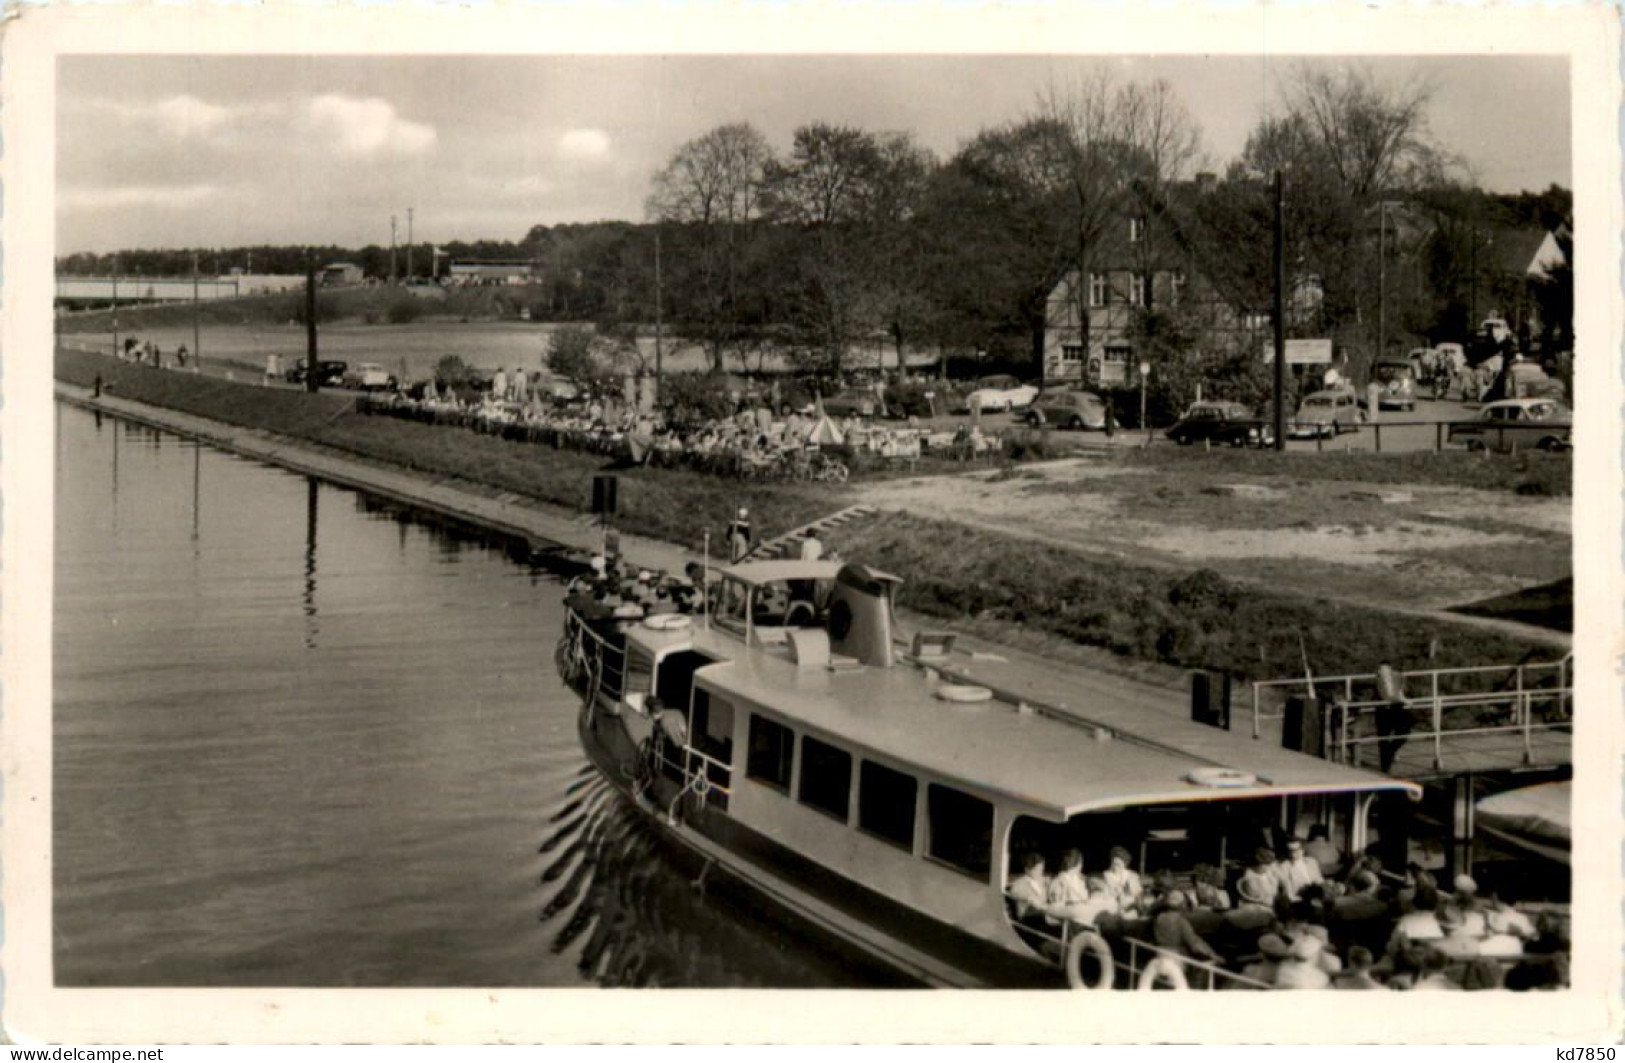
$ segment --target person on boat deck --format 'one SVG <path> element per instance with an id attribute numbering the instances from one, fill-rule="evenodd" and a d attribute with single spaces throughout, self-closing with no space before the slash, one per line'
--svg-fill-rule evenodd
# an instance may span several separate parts
<path id="1" fill-rule="evenodd" d="M 1260 846 L 1255 852 L 1253 865 L 1244 872 L 1238 881 L 1237 888 L 1240 909 L 1258 908 L 1272 910 L 1275 898 L 1282 888 L 1281 881 L 1277 871 L 1274 851 Z"/>
<path id="2" fill-rule="evenodd" d="M 1117 904 L 1120 909 L 1126 911 L 1133 909 L 1138 905 L 1143 894 L 1143 885 L 1139 874 L 1129 867 L 1132 858 L 1127 849 L 1119 846 L 1112 848 L 1109 853 L 1110 865 L 1102 877 L 1106 892 Z"/>
<path id="3" fill-rule="evenodd" d="M 1334 879 L 1342 873 L 1344 865 L 1342 854 L 1330 841 L 1328 828 L 1323 824 L 1316 824 L 1310 827 L 1305 848 L 1306 855 L 1318 865 L 1325 879 Z"/>
<path id="4" fill-rule="evenodd" d="M 1438 899 L 1437 891 L 1430 886 L 1424 885 L 1417 890 L 1411 901 L 1411 910 L 1400 917 L 1393 932 L 1394 941 L 1398 943 L 1429 942 L 1441 940 L 1446 934 L 1437 917 Z"/>
<path id="5" fill-rule="evenodd" d="M 1276 873 L 1289 899 L 1295 902 L 1306 887 L 1322 884 L 1323 880 L 1320 865 L 1306 855 L 1304 842 L 1294 837 L 1286 844 L 1287 859 L 1277 866 Z"/>
<path id="6" fill-rule="evenodd" d="M 1222 962 L 1222 956 L 1197 933 L 1185 914 L 1191 905 L 1188 895 L 1183 890 L 1172 890 L 1162 896 L 1158 903 L 1152 926 L 1153 940 L 1157 946 L 1190 958 L 1216 963 Z"/>
<path id="7" fill-rule="evenodd" d="M 1333 978 L 1332 988 L 1336 990 L 1382 990 L 1387 988 L 1376 979 L 1372 973 L 1374 958 L 1370 950 L 1357 944 L 1349 949 L 1347 970 Z"/>
<path id="8" fill-rule="evenodd" d="M 1015 903 L 1015 913 L 1018 920 L 1027 922 L 1040 921 L 1045 914 L 1048 903 L 1049 880 L 1045 872 L 1045 862 L 1043 856 L 1036 852 L 1029 852 L 1023 859 L 1023 873 L 1009 888 L 1009 895 Z"/>
<path id="9" fill-rule="evenodd" d="M 1451 979 L 1447 973 L 1449 958 L 1442 952 L 1435 948 L 1430 948 L 1423 954 L 1421 976 L 1412 986 L 1412 990 L 1425 991 L 1460 991 L 1462 987 Z"/>
<path id="10" fill-rule="evenodd" d="M 1068 849 L 1061 855 L 1061 870 L 1049 883 L 1046 902 L 1051 909 L 1077 922 L 1091 923 L 1104 907 L 1105 898 L 1095 898 L 1091 905 L 1091 893 L 1083 872 L 1083 855 L 1078 849 Z"/>
<path id="11" fill-rule="evenodd" d="M 1232 905 L 1231 899 L 1225 887 L 1223 870 L 1213 865 L 1202 863 L 1193 868 L 1193 885 L 1192 889 L 1197 907 L 1218 912 L 1228 911 Z"/>
<path id="12" fill-rule="evenodd" d="M 750 551 L 752 539 L 751 527 L 747 508 L 743 507 L 738 509 L 736 517 L 728 527 L 726 535 L 730 548 L 730 561 L 737 563 Z"/>

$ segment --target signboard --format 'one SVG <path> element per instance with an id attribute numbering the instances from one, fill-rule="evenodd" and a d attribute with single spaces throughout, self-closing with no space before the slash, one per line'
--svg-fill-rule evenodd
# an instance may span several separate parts
<path id="1" fill-rule="evenodd" d="M 1285 362 L 1289 365 L 1329 365 L 1332 361 L 1333 348 L 1331 339 L 1287 339 L 1285 343 Z M 1274 361 L 1274 342 L 1266 342 L 1263 347 L 1264 360 L 1269 363 Z"/>

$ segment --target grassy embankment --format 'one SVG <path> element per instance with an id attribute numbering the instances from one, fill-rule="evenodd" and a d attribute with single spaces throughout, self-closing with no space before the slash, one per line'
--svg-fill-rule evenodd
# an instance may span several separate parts
<path id="1" fill-rule="evenodd" d="M 900 515 L 836 531 L 829 540 L 842 553 L 907 577 L 901 604 L 994 639 L 1039 632 L 1133 658 L 1184 667 L 1220 669 L 1242 678 L 1278 677 L 1301 668 L 1300 642 L 1318 672 L 1366 671 L 1385 658 L 1400 666 L 1422 666 L 1437 639 L 1435 665 L 1518 660 L 1536 644 L 1474 629 L 1450 630 L 1424 618 L 1237 585 L 1209 571 L 1181 573 L 1136 566 L 943 521 Z M 455 477 L 580 511 L 589 504 L 592 473 L 603 467 L 603 459 L 399 420 L 354 414 L 345 399 L 229 383 L 120 363 L 99 356 L 58 352 L 57 377 L 87 387 L 99 371 L 120 397 L 292 437 L 441 477 Z M 839 488 L 745 484 L 681 471 L 636 469 L 621 472 L 621 526 L 697 549 L 706 528 L 719 533 L 737 506 L 750 506 L 759 528 L 769 532 L 822 516 L 848 503 L 848 493 Z"/>

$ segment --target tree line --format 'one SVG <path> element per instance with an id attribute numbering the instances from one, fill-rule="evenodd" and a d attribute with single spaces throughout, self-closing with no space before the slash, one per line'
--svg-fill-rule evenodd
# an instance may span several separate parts
<path id="1" fill-rule="evenodd" d="M 1174 244 L 1196 266 L 1214 296 L 1239 312 L 1268 313 L 1271 300 L 1271 177 L 1285 175 L 1287 263 L 1293 278 L 1314 278 L 1319 294 L 1311 317 L 1291 322 L 1292 331 L 1373 347 L 1380 322 L 1387 338 L 1464 339 L 1476 313 L 1518 283 L 1499 268 L 1493 238 L 1500 229 L 1537 227 L 1560 231 L 1570 263 L 1537 291 L 1549 343 L 1572 344 L 1572 202 L 1567 189 L 1499 196 L 1476 188 L 1466 167 L 1443 150 L 1428 126 L 1429 84 L 1384 82 L 1361 66 L 1303 67 L 1291 79 L 1284 107 L 1255 125 L 1240 156 L 1219 170 L 1205 163 L 1198 126 L 1166 81 L 1120 83 L 1105 75 L 1050 87 L 1013 120 L 980 131 L 943 159 L 908 134 L 817 122 L 798 128 L 782 153 L 749 123 L 723 124 L 681 145 L 652 179 L 643 220 L 533 227 L 521 240 L 441 244 L 455 258 L 528 261 L 536 268 L 533 318 L 597 323 L 612 337 L 660 320 L 670 336 L 701 347 L 713 368 L 759 368 L 770 350 L 817 375 L 840 376 L 859 350 L 934 350 L 1036 371 L 1050 293 L 1069 271 L 1124 267 L 1113 229 L 1132 217 L 1141 227 L 1131 253 L 1151 259 Z M 1188 356 L 1202 341 L 1197 309 L 1162 298 L 1152 286 L 1134 306 L 1134 341 L 1158 357 Z M 253 272 L 302 272 L 306 259 L 354 261 L 373 277 L 390 275 L 389 250 L 369 248 L 241 248 L 202 254 L 209 268 L 252 265 Z M 121 252 L 121 271 L 184 275 L 192 268 L 190 250 Z M 64 273 L 108 273 L 112 255 L 74 255 L 57 263 Z M 428 247 L 418 248 L 415 271 L 428 272 Z"/>

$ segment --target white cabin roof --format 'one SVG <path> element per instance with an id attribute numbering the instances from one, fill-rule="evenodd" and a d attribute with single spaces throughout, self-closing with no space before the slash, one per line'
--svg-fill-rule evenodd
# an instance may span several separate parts
<path id="1" fill-rule="evenodd" d="M 781 647 L 745 649 L 736 645 L 729 660 L 706 666 L 697 674 L 705 687 L 736 702 L 763 707 L 792 726 L 811 731 L 859 755 L 869 752 L 900 767 L 912 767 L 921 775 L 1023 805 L 1057 821 L 1085 811 L 1139 804 L 1281 795 L 1384 790 L 1419 792 L 1415 784 L 1341 765 L 1158 712 L 1113 713 L 1110 706 L 1089 706 L 1088 715 L 1105 729 L 1042 712 L 1023 711 L 1006 701 L 948 702 L 934 696 L 936 681 L 916 667 L 832 669 L 824 667 L 797 668 Z M 1257 776 L 1253 785 L 1221 788 L 1190 782 L 1191 771 L 1225 767 Z"/>
<path id="2" fill-rule="evenodd" d="M 844 566 L 844 562 L 824 560 L 808 561 L 796 559 L 749 561 L 719 569 L 724 577 L 735 579 L 753 585 L 796 579 L 834 579 Z"/>

